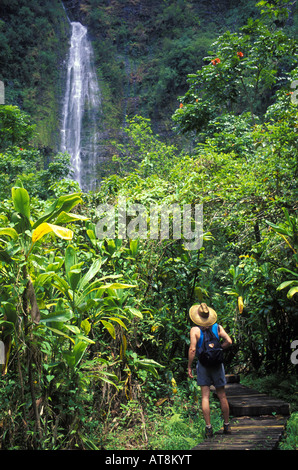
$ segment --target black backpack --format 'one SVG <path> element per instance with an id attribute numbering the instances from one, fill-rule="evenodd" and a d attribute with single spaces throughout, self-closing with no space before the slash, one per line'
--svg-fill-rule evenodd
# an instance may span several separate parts
<path id="1" fill-rule="evenodd" d="M 212 367 L 220 365 L 223 361 L 223 350 L 220 343 L 219 339 L 214 333 L 211 327 L 203 331 L 200 327 L 201 332 L 201 336 L 203 333 L 203 339 L 200 346 L 197 345 L 197 356 L 201 364 L 206 367 Z M 218 326 L 216 323 L 216 329 Z"/>

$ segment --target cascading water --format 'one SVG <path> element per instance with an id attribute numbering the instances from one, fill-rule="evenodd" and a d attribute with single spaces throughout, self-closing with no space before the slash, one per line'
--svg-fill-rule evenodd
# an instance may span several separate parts
<path id="1" fill-rule="evenodd" d="M 95 71 L 93 65 L 92 54 L 93 56 L 92 46 L 87 36 L 87 28 L 78 22 L 71 22 L 71 42 L 67 66 L 66 88 L 63 107 L 61 137 L 61 151 L 70 153 L 71 158 L 72 172 L 72 176 L 79 184 L 83 191 L 95 190 L 96 186 L 96 168 L 98 152 L 98 122 L 100 107 L 100 92 Z"/>

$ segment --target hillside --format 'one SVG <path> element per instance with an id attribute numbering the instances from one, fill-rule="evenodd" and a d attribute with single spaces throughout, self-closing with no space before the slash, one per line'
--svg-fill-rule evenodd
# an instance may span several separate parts
<path id="1" fill-rule="evenodd" d="M 68 50 L 70 29 L 64 10 L 72 20 L 78 20 L 87 25 L 93 42 L 97 70 L 103 99 L 105 129 L 117 129 L 124 124 L 125 115 L 131 116 L 138 114 L 151 118 L 156 131 L 170 131 L 170 117 L 177 104 L 177 96 L 186 92 L 186 76 L 200 67 L 210 45 L 217 35 L 227 27 L 234 30 L 254 12 L 254 2 L 198 2 L 192 1 L 162 2 L 154 1 L 106 2 L 97 0 L 87 1 L 64 1 L 65 11 L 59 0 L 43 2 L 20 0 L 17 9 L 12 1 L 2 1 L 0 7 L 1 28 L 0 79 L 4 81 L 6 89 L 6 104 L 16 104 L 29 113 L 38 124 L 37 145 L 51 149 L 57 150 L 59 145 L 59 124 L 65 81 L 65 61 Z"/>
<path id="2" fill-rule="evenodd" d="M 171 126 L 170 117 L 177 105 L 177 97 L 186 91 L 186 77 L 204 64 L 203 58 L 218 34 L 228 28 L 234 30 L 246 21 L 248 16 L 254 16 L 255 8 L 253 0 L 249 2 L 223 1 L 218 2 L 190 1 L 164 2 L 143 0 L 126 2 L 119 1 L 105 2 L 93 0 L 84 2 L 64 2 L 71 18 L 76 19 L 87 25 L 93 42 L 96 63 L 102 92 L 105 122 L 108 128 L 117 128 L 124 124 L 125 116 L 131 117 L 137 114 L 151 119 L 154 129 L 160 133 L 170 132 Z"/>
<path id="3" fill-rule="evenodd" d="M 63 73 L 63 66 L 68 47 L 69 26 L 60 1 L 56 0 L 43 2 L 22 0 L 15 2 L 3 0 L 0 5 L 0 40 L 1 44 L 0 57 L 0 78 L 5 84 L 6 104 L 16 105 L 31 115 L 38 126 L 38 135 L 36 143 L 44 149 L 45 155 L 53 149 L 57 150 L 59 143 L 59 118 L 61 111 L 61 97 L 64 92 Z"/>
<path id="4" fill-rule="evenodd" d="M 189 451 L 204 439 L 206 417 L 200 405 L 206 405 L 206 390 L 198 387 L 192 369 L 198 330 L 189 313 L 191 306 L 206 303 L 221 328 L 217 329 L 223 340 L 225 373 L 241 375 L 241 381 L 289 402 L 292 408 L 281 449 L 297 449 L 298 438 L 297 361 L 298 327 L 298 188 L 297 184 L 298 70 L 297 15 L 294 2 L 261 0 L 257 6 L 236 2 L 76 0 L 61 2 L 7 1 L 1 2 L 1 79 L 5 82 L 6 103 L 0 105 L 0 359 L 0 450 L 108 450 Z M 76 143 L 74 157 L 58 151 L 62 99 L 67 66 L 67 102 L 70 118 L 63 121 L 65 135 Z M 101 162 L 80 158 L 97 136 L 90 129 L 99 121 L 103 146 L 110 158 Z M 94 189 L 82 191 L 77 178 L 83 166 L 93 178 L 101 181 Z M 223 422 L 218 403 L 211 399 L 211 422 L 216 432 Z M 72 23 L 71 68 L 66 63 L 70 30 L 66 12 L 71 21 L 79 20 L 87 26 Z M 100 86 L 102 110 L 97 114 L 97 85 L 97 77 Z M 91 64 L 90 39 L 94 47 L 96 75 Z"/>
<path id="5" fill-rule="evenodd" d="M 204 59 L 217 36 L 227 30 L 234 32 L 245 23 L 248 17 L 255 18 L 258 14 L 254 0 L 246 1 L 157 1 L 137 0 L 124 2 L 115 0 L 108 2 L 97 0 L 82 1 L 66 0 L 63 5 L 59 0 L 44 2 L 20 0 L 16 9 L 13 2 L 3 1 L 0 7 L 1 28 L 0 79 L 4 81 L 6 89 L 6 103 L 18 105 L 32 116 L 38 127 L 37 145 L 58 151 L 60 141 L 59 131 L 62 102 L 65 84 L 65 61 L 68 50 L 70 30 L 65 11 L 71 20 L 78 20 L 87 26 L 93 43 L 97 72 L 101 90 L 104 126 L 109 140 L 125 122 L 125 116 L 131 117 L 137 114 L 150 118 L 154 129 L 164 136 L 171 135 L 171 116 L 179 104 L 178 97 L 184 94 L 187 88 L 187 74 L 195 72 L 205 64 Z M 285 25 L 287 29 L 294 31 L 297 18 L 293 9 Z"/>

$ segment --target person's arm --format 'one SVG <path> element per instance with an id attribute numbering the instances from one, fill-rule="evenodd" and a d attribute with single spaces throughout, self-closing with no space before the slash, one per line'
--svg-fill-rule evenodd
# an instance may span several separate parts
<path id="1" fill-rule="evenodd" d="M 192 372 L 192 363 L 195 357 L 196 353 L 196 348 L 197 342 L 200 336 L 200 331 L 198 328 L 194 327 L 190 330 L 190 343 L 188 355 L 188 375 L 190 378 L 194 378 Z"/>
<path id="2" fill-rule="evenodd" d="M 232 345 L 232 339 L 230 337 L 223 328 L 222 326 L 219 326 L 219 337 L 220 337 L 224 340 L 221 346 L 224 349 L 226 349 Z"/>

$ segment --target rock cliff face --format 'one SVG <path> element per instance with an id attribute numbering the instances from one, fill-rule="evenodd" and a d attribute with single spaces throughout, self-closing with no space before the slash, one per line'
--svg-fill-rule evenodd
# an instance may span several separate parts
<path id="1" fill-rule="evenodd" d="M 32 116 L 37 125 L 38 135 L 35 144 L 44 148 L 45 156 L 60 149 L 60 134 L 62 123 L 62 106 L 67 76 L 67 55 L 69 51 L 71 34 L 70 22 L 79 21 L 88 31 L 88 39 L 92 43 L 95 72 L 98 80 L 101 98 L 101 114 L 99 132 L 102 150 L 107 157 L 113 155 L 112 140 L 122 140 L 121 128 L 126 125 L 126 117 L 131 118 L 137 114 L 151 120 L 153 130 L 165 139 L 173 139 L 171 115 L 179 105 L 179 99 L 187 90 L 187 75 L 195 72 L 201 67 L 213 41 L 225 30 L 234 31 L 245 22 L 249 16 L 254 16 L 255 0 L 112 0 L 46 0 L 42 2 L 35 0 L 19 0 L 17 10 L 9 0 L 2 0 L 0 7 L 0 63 L 0 78 L 5 84 L 6 103 L 18 105 Z"/>
<path id="2" fill-rule="evenodd" d="M 131 117 L 137 114 L 152 119 L 153 129 L 166 136 L 172 126 L 171 115 L 179 104 L 178 97 L 185 93 L 187 74 L 197 70 L 203 63 L 203 59 L 211 43 L 226 26 L 234 28 L 251 13 L 254 0 L 248 2 L 232 0 L 207 1 L 187 0 L 84 0 L 46 0 L 42 2 L 35 0 L 19 0 L 17 10 L 13 2 L 2 0 L 0 7 L 0 64 L 0 78 L 5 84 L 6 103 L 17 105 L 31 114 L 37 124 L 39 136 L 36 143 L 49 150 L 58 148 L 60 139 L 61 99 L 64 93 L 67 54 L 70 44 L 70 21 L 78 21 L 88 28 L 88 36 L 93 46 L 96 71 L 101 88 L 103 120 L 102 135 L 110 141 L 111 136 L 119 135 L 119 130 L 125 123 L 125 116 Z"/>
<path id="3" fill-rule="evenodd" d="M 93 43 L 98 78 L 101 84 L 105 130 L 109 129 L 109 134 L 113 134 L 114 130 L 125 124 L 125 116 L 131 117 L 138 114 L 151 119 L 154 130 L 165 137 L 170 134 L 172 114 L 179 104 L 179 96 L 185 93 L 187 86 L 187 74 L 194 72 L 204 64 L 204 58 L 211 44 L 226 27 L 234 29 L 247 19 L 247 16 L 253 12 L 254 1 L 245 2 L 230 0 L 207 1 L 183 0 L 170 1 L 148 0 L 111 0 L 107 1 L 95 0 L 65 0 L 64 4 L 70 18 L 87 26 L 89 35 Z"/>

